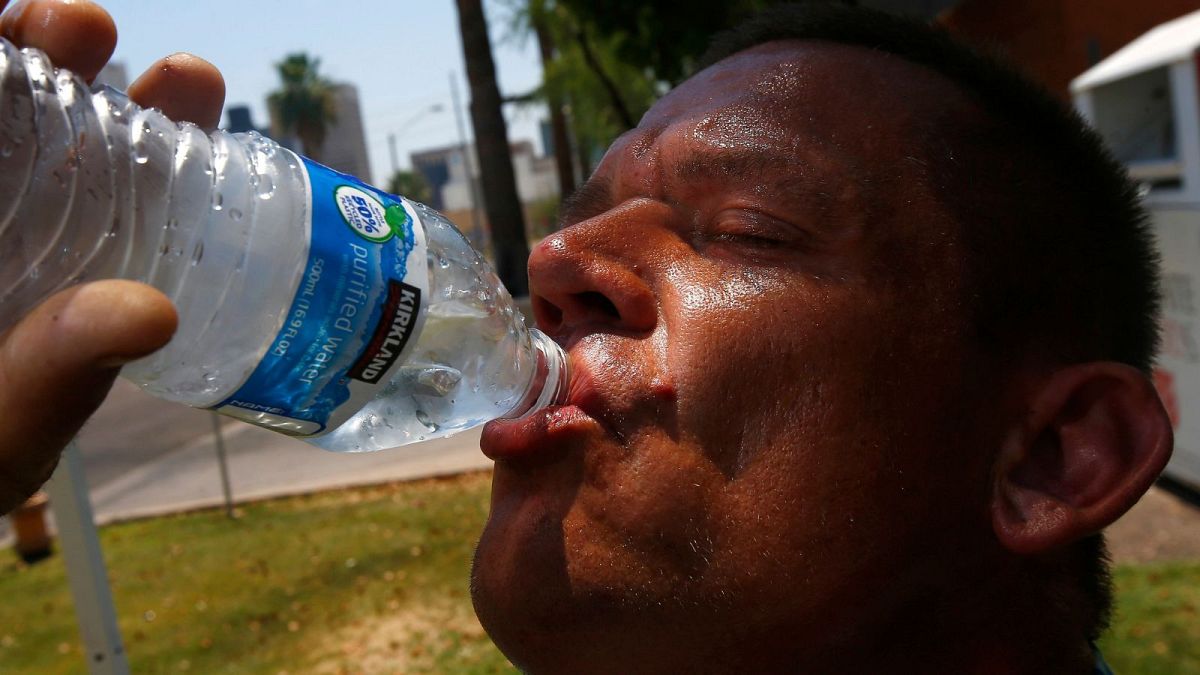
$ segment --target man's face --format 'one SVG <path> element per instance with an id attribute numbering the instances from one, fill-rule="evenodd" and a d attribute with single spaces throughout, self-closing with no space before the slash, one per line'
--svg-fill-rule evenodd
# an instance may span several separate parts
<path id="1" fill-rule="evenodd" d="M 893 611 L 970 564 L 972 548 L 987 536 L 987 458 L 967 447 L 964 418 L 974 407 L 965 381 L 974 353 L 967 347 L 958 230 L 945 213 L 929 170 L 942 120 L 974 114 L 972 105 L 948 82 L 916 66 L 866 50 L 820 42 L 776 42 L 740 53 L 699 74 L 666 96 L 613 146 L 564 218 L 567 228 L 543 241 L 529 261 L 538 323 L 568 349 L 575 369 L 571 405 L 516 422 L 493 423 L 484 434 L 484 450 L 496 459 L 491 516 L 478 548 L 473 578 L 476 609 L 492 637 L 519 665 L 618 671 L 622 657 L 643 667 L 669 666 L 688 653 L 718 664 L 723 655 L 760 650 L 805 651 L 883 629 Z"/>

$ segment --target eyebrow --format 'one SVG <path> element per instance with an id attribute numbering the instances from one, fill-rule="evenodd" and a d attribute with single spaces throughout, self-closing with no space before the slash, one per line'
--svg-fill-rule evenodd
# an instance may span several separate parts
<path id="1" fill-rule="evenodd" d="M 796 166 L 796 159 L 771 150 L 754 150 L 741 148 L 701 152 L 694 153 L 676 164 L 672 171 L 674 178 L 681 181 L 688 181 L 717 178 L 734 179 L 749 179 L 758 177 L 772 169 L 789 169 Z"/>
<path id="2" fill-rule="evenodd" d="M 613 183 L 609 178 L 594 175 L 579 188 L 570 194 L 564 201 L 560 210 L 559 223 L 559 228 L 586 220 L 601 214 L 612 208 L 613 200 L 611 188 Z"/>

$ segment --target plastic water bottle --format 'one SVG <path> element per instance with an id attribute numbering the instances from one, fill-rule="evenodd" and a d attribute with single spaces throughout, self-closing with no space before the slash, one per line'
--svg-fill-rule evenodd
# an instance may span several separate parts
<path id="1" fill-rule="evenodd" d="M 16 48 L 0 38 L 0 331 L 6 330 L 43 299 L 67 285 L 91 279 L 122 278 L 143 281 L 166 293 L 180 312 L 179 330 L 165 349 L 125 367 L 122 374 L 155 396 L 213 410 L 339 451 L 370 451 L 448 435 L 498 417 L 517 417 L 550 404 L 566 395 L 567 363 L 563 351 L 541 332 L 526 328 L 507 291 L 485 261 L 444 217 L 425 206 L 385 193 L 297 155 L 256 134 L 202 133 L 195 125 L 173 123 L 156 110 L 141 109 L 111 87 L 91 92 L 75 74 L 53 68 L 43 53 Z"/>

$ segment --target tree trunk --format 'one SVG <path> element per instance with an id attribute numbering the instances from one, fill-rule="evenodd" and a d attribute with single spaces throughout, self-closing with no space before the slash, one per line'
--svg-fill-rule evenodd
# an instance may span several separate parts
<path id="1" fill-rule="evenodd" d="M 562 98 L 550 92 L 547 97 L 547 103 L 550 110 L 551 128 L 560 192 L 560 200 L 565 198 L 575 191 L 575 183 L 574 170 Z M 553 41 L 542 20 L 535 20 L 534 25 L 544 72 L 546 67 L 553 59 Z"/>
<path id="2" fill-rule="evenodd" d="M 529 253 L 521 204 L 519 200 L 492 55 L 486 20 L 480 0 L 456 0 L 464 55 L 471 96 L 470 109 L 484 197 L 485 212 L 490 223 L 497 274 L 514 296 L 528 294 L 527 261 Z"/>

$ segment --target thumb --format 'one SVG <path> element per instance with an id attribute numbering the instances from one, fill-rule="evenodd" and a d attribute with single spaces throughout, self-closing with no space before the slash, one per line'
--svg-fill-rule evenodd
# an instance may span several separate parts
<path id="1" fill-rule="evenodd" d="M 0 512 L 8 512 L 49 479 L 60 453 L 104 399 L 122 365 L 164 346 L 176 329 L 176 311 L 165 296 L 149 286 L 129 281 L 102 281 L 70 288 L 51 297 L 0 339 Z"/>

